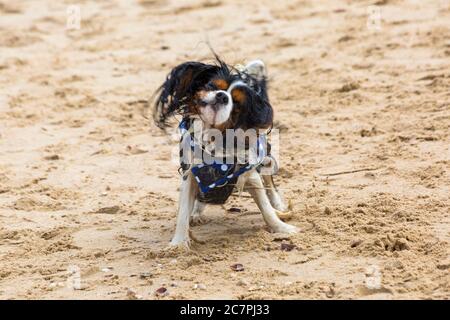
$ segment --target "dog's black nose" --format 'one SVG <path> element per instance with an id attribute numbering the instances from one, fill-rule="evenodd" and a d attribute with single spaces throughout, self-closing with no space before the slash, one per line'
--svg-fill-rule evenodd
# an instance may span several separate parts
<path id="1" fill-rule="evenodd" d="M 223 92 L 218 92 L 216 95 L 215 99 L 217 104 L 227 104 L 228 102 L 228 98 L 227 94 L 226 94 Z"/>

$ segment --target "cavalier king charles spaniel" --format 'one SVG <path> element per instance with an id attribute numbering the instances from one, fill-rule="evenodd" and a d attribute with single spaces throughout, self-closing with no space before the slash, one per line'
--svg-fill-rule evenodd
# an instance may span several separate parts
<path id="1" fill-rule="evenodd" d="M 180 147 L 180 170 L 182 176 L 175 233 L 170 244 L 174 246 L 185 246 L 189 248 L 191 239 L 196 240 L 189 230 L 190 225 L 205 222 L 202 213 L 207 204 L 223 204 L 235 189 L 249 191 L 260 210 L 267 225 L 273 232 L 284 233 L 294 233 L 299 230 L 294 226 L 283 222 L 288 215 L 282 216 L 288 211 L 274 183 L 272 175 L 277 167 L 275 159 L 270 153 L 271 145 L 267 142 L 266 135 L 273 125 L 273 110 L 268 98 L 265 65 L 261 60 L 255 60 L 244 66 L 233 67 L 226 64 L 216 55 L 215 63 L 186 62 L 177 66 L 171 71 L 158 91 L 153 116 L 155 123 L 163 129 L 169 126 L 168 119 L 174 115 L 180 115 L 182 119 L 179 125 L 181 134 Z"/>

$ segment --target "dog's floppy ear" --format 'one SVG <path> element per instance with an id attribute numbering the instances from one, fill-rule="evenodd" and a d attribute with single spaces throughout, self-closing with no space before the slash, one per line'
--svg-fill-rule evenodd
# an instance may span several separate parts
<path id="1" fill-rule="evenodd" d="M 273 109 L 268 100 L 259 95 L 255 94 L 254 90 L 248 90 L 250 94 L 247 94 L 247 97 L 251 97 L 246 105 L 249 111 L 249 115 L 247 119 L 248 125 L 249 128 L 266 129 L 272 127 L 273 121 Z"/>
<path id="2" fill-rule="evenodd" d="M 195 62 L 186 62 L 175 67 L 168 75 L 165 81 L 159 89 L 159 95 L 156 100 L 153 115 L 154 120 L 157 126 L 164 128 L 167 124 L 166 122 L 168 117 L 176 113 L 179 113 L 185 115 L 189 112 L 188 108 L 193 99 L 195 93 L 201 86 L 205 85 L 217 70 L 218 66 Z"/>
<path id="3" fill-rule="evenodd" d="M 267 129 L 273 126 L 273 109 L 268 100 L 266 92 L 262 94 L 262 92 L 257 93 L 254 88 L 251 88 L 245 85 L 238 86 L 231 91 L 231 93 L 233 100 L 238 106 L 237 110 L 238 114 L 237 116 L 236 127 L 239 127 L 247 129 L 251 128 L 258 129 Z"/>

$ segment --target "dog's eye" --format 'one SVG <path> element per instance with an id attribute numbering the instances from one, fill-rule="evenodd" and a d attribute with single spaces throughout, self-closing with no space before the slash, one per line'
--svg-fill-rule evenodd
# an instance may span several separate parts
<path id="1" fill-rule="evenodd" d="M 202 106 L 202 107 L 207 105 L 207 102 L 203 101 L 205 100 L 199 99 L 198 99 L 196 103 L 197 103 L 198 106 Z"/>
<path id="2" fill-rule="evenodd" d="M 216 89 L 215 85 L 212 83 L 208 83 L 207 85 L 206 83 L 205 90 L 210 91 L 212 91 Z"/>

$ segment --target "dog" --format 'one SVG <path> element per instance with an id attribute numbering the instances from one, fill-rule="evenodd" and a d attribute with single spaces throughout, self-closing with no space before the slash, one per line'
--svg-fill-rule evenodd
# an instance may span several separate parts
<path id="1" fill-rule="evenodd" d="M 209 63 L 192 61 L 183 63 L 173 68 L 157 92 L 153 113 L 153 119 L 157 126 L 164 129 L 170 126 L 169 121 L 170 116 L 179 115 L 183 118 L 179 126 L 181 132 L 180 149 L 180 167 L 182 175 L 175 233 L 169 245 L 184 246 L 189 248 L 191 240 L 195 240 L 189 229 L 191 224 L 204 222 L 203 211 L 208 204 L 224 204 L 236 186 L 249 192 L 260 210 L 267 225 L 275 233 L 296 233 L 300 229 L 281 220 L 280 216 L 288 210 L 273 181 L 272 171 L 268 174 L 262 174 L 262 168 L 276 168 L 276 161 L 270 154 L 270 143 L 264 146 L 266 134 L 273 126 L 273 110 L 268 97 L 265 64 L 260 60 L 255 60 L 244 66 L 233 67 L 225 63 L 215 54 L 215 62 Z M 219 137 L 226 132 L 240 133 L 237 137 L 246 136 L 246 140 L 239 149 L 235 144 L 236 137 L 228 138 Z M 206 163 L 204 159 L 196 162 L 198 150 L 203 156 L 208 155 L 213 161 Z M 237 153 L 229 157 L 230 148 L 223 148 L 227 141 L 232 141 L 231 150 Z M 257 133 L 247 138 L 246 132 L 252 130 Z M 232 161 L 221 161 L 225 159 Z"/>

